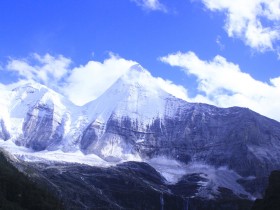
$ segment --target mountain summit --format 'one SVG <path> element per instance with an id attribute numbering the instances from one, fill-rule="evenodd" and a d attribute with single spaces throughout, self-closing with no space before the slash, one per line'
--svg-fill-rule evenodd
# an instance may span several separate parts
<path id="1" fill-rule="evenodd" d="M 105 93 L 95 100 L 85 106 L 87 112 L 90 117 L 90 124 L 85 130 L 84 134 L 81 139 L 81 148 L 87 153 L 97 153 L 104 158 L 107 156 L 112 156 L 120 158 L 125 154 L 137 153 L 135 145 L 140 142 L 145 142 L 146 134 L 151 133 L 150 129 L 154 124 L 163 123 L 165 119 L 176 117 L 176 114 L 182 106 L 188 106 L 188 103 L 179 99 L 164 91 L 148 71 L 144 70 L 141 66 L 137 65 L 132 67 L 128 72 L 117 80 Z M 135 140 L 117 132 L 129 131 L 130 129 L 138 134 Z M 113 126 L 117 130 L 111 130 Z"/>

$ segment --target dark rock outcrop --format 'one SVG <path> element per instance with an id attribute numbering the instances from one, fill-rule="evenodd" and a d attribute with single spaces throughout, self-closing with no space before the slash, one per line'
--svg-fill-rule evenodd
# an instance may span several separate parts
<path id="1" fill-rule="evenodd" d="M 269 183 L 268 188 L 267 188 L 263 199 L 257 199 L 254 204 L 252 210 L 279 210 L 280 208 L 280 172 L 279 170 L 277 171 L 273 171 L 270 176 L 269 179 Z"/>
<path id="2" fill-rule="evenodd" d="M 61 142 L 64 134 L 64 121 L 59 121 L 55 116 L 56 114 L 54 110 L 54 105 L 50 106 L 50 105 L 39 104 L 34 107 L 30 111 L 27 116 L 23 125 L 23 140 L 18 142 L 18 144 L 34 149 L 36 151 L 40 151 L 52 146 Z"/>

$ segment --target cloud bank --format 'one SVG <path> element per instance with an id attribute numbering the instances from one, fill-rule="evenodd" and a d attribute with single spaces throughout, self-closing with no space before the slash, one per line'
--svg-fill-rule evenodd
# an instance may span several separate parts
<path id="1" fill-rule="evenodd" d="M 229 37 L 238 38 L 244 41 L 246 45 L 258 51 L 263 52 L 269 50 L 278 50 L 274 43 L 280 39 L 280 0 L 213 0 L 201 0 L 208 10 L 216 12 L 216 11 L 225 13 L 226 17 L 225 25 L 225 29 Z"/>
<path id="2" fill-rule="evenodd" d="M 161 61 L 172 66 L 180 67 L 187 75 L 194 75 L 197 79 L 197 87 L 199 94 L 189 100 L 196 102 L 204 102 L 221 107 L 227 107 L 236 106 L 247 107 L 257 112 L 274 119 L 280 121 L 280 100 L 276 100 L 280 98 L 280 77 L 271 79 L 269 84 L 257 80 L 250 76 L 249 74 L 242 72 L 239 66 L 226 60 L 224 57 L 217 55 L 212 61 L 206 61 L 202 60 L 193 52 L 183 53 L 180 52 L 160 58 Z"/>

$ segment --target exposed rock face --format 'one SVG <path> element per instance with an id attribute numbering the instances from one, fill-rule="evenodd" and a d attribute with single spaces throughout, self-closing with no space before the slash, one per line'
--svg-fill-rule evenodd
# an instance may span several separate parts
<path id="1" fill-rule="evenodd" d="M 10 138 L 10 135 L 6 127 L 5 123 L 3 119 L 0 119 L 0 139 L 7 140 Z"/>
<path id="2" fill-rule="evenodd" d="M 64 133 L 64 126 L 63 122 L 55 120 L 55 116 L 53 105 L 51 106 L 38 105 L 29 113 L 28 113 L 25 121 L 23 125 L 23 136 L 25 140 L 25 146 L 26 146 L 38 151 L 43 150 L 52 145 L 57 144 L 62 140 Z"/>
<path id="3" fill-rule="evenodd" d="M 69 112 L 66 107 L 67 104 L 63 104 L 58 94 L 41 85 L 35 84 L 29 84 L 15 89 L 9 94 L 11 95 L 8 110 L 9 110 L 8 117 L 6 117 L 6 122 L 3 120 L 0 121 L 0 134 L 4 140 L 12 139 L 18 145 L 28 147 L 36 151 L 40 151 L 54 146 L 60 143 L 64 137 L 66 124 L 69 119 Z M 8 129 L 6 126 L 7 122 L 10 125 Z"/>
<path id="4" fill-rule="evenodd" d="M 244 176 L 267 176 L 273 170 L 280 168 L 280 151 L 275 148 L 280 148 L 280 124 L 277 122 L 259 115 L 247 109 L 239 108 L 220 109 L 210 106 L 202 104 L 186 104 L 186 107 L 180 107 L 180 114 L 172 118 L 155 119 L 154 122 L 143 130 L 139 130 L 135 122 L 128 118 L 116 119 L 113 114 L 108 121 L 104 133 L 101 138 L 97 138 L 101 128 L 92 124 L 86 129 L 81 141 L 83 149 L 90 145 L 97 148 L 95 152 L 99 151 L 99 144 L 102 143 L 117 140 L 119 141 L 117 145 L 130 145 L 130 150 L 139 153 L 144 157 L 152 157 L 160 155 L 164 155 L 187 163 L 190 161 L 203 161 L 212 165 L 219 166 L 227 166 Z"/>

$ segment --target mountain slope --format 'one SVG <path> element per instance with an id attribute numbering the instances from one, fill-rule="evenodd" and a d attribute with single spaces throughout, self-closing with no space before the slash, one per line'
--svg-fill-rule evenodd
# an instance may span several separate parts
<path id="1" fill-rule="evenodd" d="M 0 175 L 0 209 L 5 210 L 12 210 L 10 209 L 18 210 L 22 210 L 26 209 L 30 210 L 57 209 L 63 209 L 63 208 L 59 200 L 56 198 L 49 192 L 36 184 L 24 174 L 19 172 L 7 159 L 5 154 L 0 150 L 0 168 L 1 166 Z"/>
<path id="2" fill-rule="evenodd" d="M 133 209 L 138 210 L 147 209 L 156 210 L 160 209 L 171 210 L 191 209 L 204 210 L 220 210 L 249 209 L 253 202 L 245 198 L 241 198 L 233 194 L 229 189 L 219 188 L 220 195 L 214 199 L 210 200 L 202 198 L 196 195 L 202 188 L 207 189 L 207 186 L 201 186 L 201 181 L 207 180 L 200 173 L 196 173 L 184 176 L 181 181 L 175 184 L 166 183 L 165 179 L 154 169 L 146 163 L 140 162 L 127 162 L 110 167 L 93 167 L 82 164 L 73 164 L 42 162 L 22 163 L 18 162 L 18 167 L 23 168 L 25 172 L 29 171 L 30 177 L 37 183 L 47 187 L 53 194 L 58 196 L 63 202 L 64 209 L 81 209 L 128 210 Z"/>

